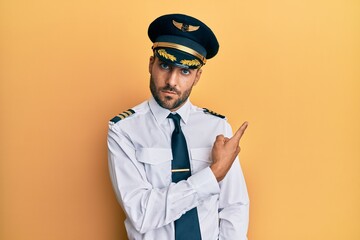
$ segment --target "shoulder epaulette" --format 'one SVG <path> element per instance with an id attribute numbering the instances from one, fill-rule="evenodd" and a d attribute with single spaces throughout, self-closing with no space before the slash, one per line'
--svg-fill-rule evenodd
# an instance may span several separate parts
<path id="1" fill-rule="evenodd" d="M 225 116 L 212 111 L 206 108 L 203 108 L 205 114 L 206 113 L 207 113 L 218 117 L 224 119 L 225 117 Z"/>
<path id="2" fill-rule="evenodd" d="M 110 122 L 114 124 L 121 120 L 122 120 L 130 116 L 135 113 L 135 111 L 131 109 L 127 109 L 129 110 L 123 112 L 116 116 L 111 119 Z"/>

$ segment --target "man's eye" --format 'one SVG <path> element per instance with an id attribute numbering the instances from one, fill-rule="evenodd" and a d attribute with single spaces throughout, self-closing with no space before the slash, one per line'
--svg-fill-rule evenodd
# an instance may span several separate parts
<path id="1" fill-rule="evenodd" d="M 169 69 L 169 65 L 165 63 L 162 63 L 160 64 L 161 68 L 165 69 Z"/>
<path id="2" fill-rule="evenodd" d="M 182 69 L 182 73 L 186 75 L 190 74 L 190 70 L 186 69 Z"/>

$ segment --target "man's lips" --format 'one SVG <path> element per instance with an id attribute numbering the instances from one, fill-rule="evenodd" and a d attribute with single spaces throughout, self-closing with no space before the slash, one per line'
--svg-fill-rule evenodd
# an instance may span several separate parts
<path id="1" fill-rule="evenodd" d="M 166 90 L 162 90 L 160 91 L 166 94 L 175 95 L 176 95 L 178 94 L 174 91 Z"/>

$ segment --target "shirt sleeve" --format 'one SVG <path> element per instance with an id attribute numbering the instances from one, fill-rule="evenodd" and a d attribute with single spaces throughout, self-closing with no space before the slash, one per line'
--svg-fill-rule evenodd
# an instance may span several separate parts
<path id="1" fill-rule="evenodd" d="M 240 164 L 239 160 L 240 159 L 236 158 L 231 168 L 225 177 L 220 183 L 219 213 L 220 223 L 220 227 L 219 240 L 227 240 L 232 239 L 243 240 L 247 240 L 247 236 L 249 217 L 249 199 L 246 185 L 242 170 Z M 226 136 L 231 137 L 232 133 L 231 127 L 228 125 L 226 129 Z"/>
<path id="2" fill-rule="evenodd" d="M 145 233 L 168 224 L 176 220 L 184 213 L 200 204 L 202 200 L 216 194 L 219 194 L 220 190 L 219 186 L 210 168 L 208 167 L 194 174 L 186 180 L 176 183 L 172 183 L 168 186 L 163 188 L 154 188 L 147 179 L 144 164 L 140 162 L 136 159 L 136 149 L 129 136 L 125 133 L 116 125 L 110 125 L 108 135 L 108 157 L 110 174 L 113 186 L 117 197 L 128 218 L 136 230 L 141 233 Z"/>

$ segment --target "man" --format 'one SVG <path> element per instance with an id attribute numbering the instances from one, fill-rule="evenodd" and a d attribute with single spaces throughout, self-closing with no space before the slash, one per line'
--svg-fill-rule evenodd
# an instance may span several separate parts
<path id="1" fill-rule="evenodd" d="M 151 99 L 113 118 L 109 125 L 108 141 L 110 174 L 117 197 L 126 214 L 125 225 L 129 239 L 173 240 L 210 239 L 247 239 L 249 201 L 246 186 L 237 156 L 240 150 L 239 141 L 247 126 L 246 121 L 232 137 L 231 128 L 223 116 L 208 110 L 194 106 L 188 99 L 192 89 L 200 79 L 203 65 L 218 52 L 219 44 L 213 32 L 202 22 L 192 17 L 178 14 L 160 16 L 150 24 L 148 31 L 149 38 L 153 43 L 153 56 L 150 57 L 149 64 Z"/>

